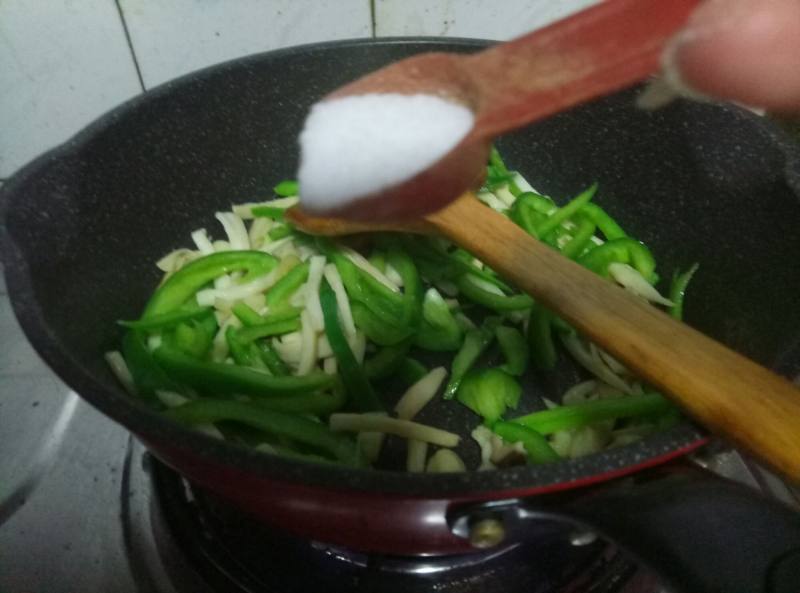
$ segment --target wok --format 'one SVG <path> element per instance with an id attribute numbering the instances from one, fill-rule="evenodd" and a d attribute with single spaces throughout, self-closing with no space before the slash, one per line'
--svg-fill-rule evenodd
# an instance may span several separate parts
<path id="1" fill-rule="evenodd" d="M 219 494 L 260 520 L 321 541 L 390 554 L 445 554 L 471 550 L 471 543 L 491 544 L 475 526 L 500 525 L 506 541 L 528 537 L 562 537 L 576 525 L 591 525 L 645 560 L 679 591 L 796 591 L 800 573 L 800 518 L 787 508 L 683 463 L 666 463 L 690 452 L 708 440 L 703 430 L 687 422 L 628 446 L 556 464 L 447 475 L 409 475 L 401 472 L 356 470 L 287 460 L 224 443 L 167 421 L 122 391 L 107 368 L 101 353 L 118 347 L 121 335 L 116 319 L 137 317 L 159 278 L 153 263 L 161 254 L 185 243 L 191 229 L 213 225 L 214 210 L 270 195 L 272 184 L 296 171 L 296 137 L 309 105 L 352 78 L 420 51 L 474 51 L 486 43 L 473 40 L 391 39 L 339 42 L 291 48 L 222 64 L 170 82 L 116 109 L 61 146 L 40 157 L 9 180 L 1 192 L 6 232 L 3 254 L 10 298 L 24 331 L 40 355 L 66 383 L 97 408 L 135 433 L 156 456 L 197 484 Z M 800 250 L 800 152 L 756 116 L 737 108 L 680 102 L 653 114 L 634 109 L 635 88 L 563 114 L 501 139 L 499 146 L 507 161 L 546 194 L 565 197 L 599 179 L 601 203 L 653 249 L 664 273 L 698 260 L 701 265 L 687 301 L 687 322 L 788 377 L 800 371 L 800 267 L 795 263 Z M 422 420 L 466 434 L 477 422 L 466 410 L 452 404 L 426 411 Z M 569 368 L 555 375 L 540 376 L 527 387 L 535 394 L 556 398 L 575 377 Z"/>

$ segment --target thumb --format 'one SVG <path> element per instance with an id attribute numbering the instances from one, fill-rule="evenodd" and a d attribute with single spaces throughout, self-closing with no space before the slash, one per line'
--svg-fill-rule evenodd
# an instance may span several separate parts
<path id="1" fill-rule="evenodd" d="M 800 111 L 800 0 L 707 0 L 693 14 L 686 28 L 675 40 L 665 56 L 666 66 L 687 86 L 706 95 L 733 100 L 756 107 L 785 112 Z"/>

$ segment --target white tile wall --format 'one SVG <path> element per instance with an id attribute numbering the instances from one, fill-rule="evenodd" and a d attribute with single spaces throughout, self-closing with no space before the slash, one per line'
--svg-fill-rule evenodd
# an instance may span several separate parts
<path id="1" fill-rule="evenodd" d="M 1 0 L 0 5 L 0 178 L 8 177 L 12 172 L 43 151 L 65 140 L 97 116 L 141 90 L 130 55 L 119 14 L 113 0 Z"/>
<path id="2" fill-rule="evenodd" d="M 506 40 L 538 28 L 598 2 L 598 0 L 375 0 L 376 36 L 400 36 L 413 35 L 467 37 Z"/>
<path id="3" fill-rule="evenodd" d="M 501 39 L 513 37 L 591 4 L 594 0 L 0 0 L 0 179 L 9 177 L 15 170 L 40 153 L 61 142 L 102 113 L 141 91 L 131 45 L 146 88 L 198 68 L 255 52 L 308 42 L 378 35 L 442 35 Z M 129 44 L 121 14 L 130 37 Z"/>
<path id="4" fill-rule="evenodd" d="M 145 84 L 148 88 L 185 73 L 222 61 L 275 48 L 318 41 L 371 36 L 372 24 L 369 0 L 196 0 L 119 0 Z"/>

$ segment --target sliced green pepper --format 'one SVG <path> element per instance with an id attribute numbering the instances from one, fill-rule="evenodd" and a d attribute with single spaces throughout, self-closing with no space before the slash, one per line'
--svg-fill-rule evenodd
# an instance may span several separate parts
<path id="1" fill-rule="evenodd" d="M 288 367 L 274 348 L 269 340 L 259 340 L 256 343 L 261 359 L 273 375 L 278 376 L 286 376 L 290 374 L 290 371 Z"/>
<path id="2" fill-rule="evenodd" d="M 388 323 L 373 313 L 370 309 L 358 302 L 351 302 L 351 313 L 356 327 L 364 333 L 369 340 L 381 346 L 391 346 L 396 345 L 405 341 L 414 333 L 413 329 L 409 327 L 399 327 L 394 324 Z"/>
<path id="3" fill-rule="evenodd" d="M 495 423 L 492 427 L 493 432 L 500 436 L 503 440 L 510 444 L 518 442 L 522 443 L 528 455 L 530 461 L 534 463 L 548 463 L 560 460 L 558 455 L 544 436 L 534 430 L 523 425 L 510 422 L 499 421 Z"/>
<path id="4" fill-rule="evenodd" d="M 246 366 L 254 366 L 253 354 L 248 344 L 239 339 L 236 328 L 229 326 L 225 332 L 225 336 L 231 356 L 237 365 Z"/>
<path id="5" fill-rule="evenodd" d="M 576 405 L 559 407 L 534 413 L 511 420 L 511 422 L 522 424 L 544 435 L 564 430 L 582 427 L 597 422 L 622 418 L 631 418 L 642 416 L 657 415 L 668 411 L 673 408 L 672 404 L 657 392 L 643 395 L 637 395 L 589 401 Z"/>
<path id="6" fill-rule="evenodd" d="M 135 330 L 126 332 L 122 342 L 122 354 L 130 371 L 139 394 L 144 398 L 150 400 L 155 400 L 155 389 L 161 389 L 180 392 L 185 391 L 173 381 L 156 363 L 146 345 L 146 336 L 143 331 Z"/>
<path id="7" fill-rule="evenodd" d="M 122 320 L 116 322 L 120 325 L 131 329 L 144 330 L 152 330 L 168 328 L 183 322 L 200 318 L 204 316 L 212 310 L 210 307 L 194 307 L 196 308 L 178 309 L 162 314 L 150 316 L 149 318 L 130 321 Z"/>
<path id="8" fill-rule="evenodd" d="M 608 268 L 610 264 L 616 262 L 630 264 L 638 271 L 652 284 L 656 279 L 655 270 L 656 265 L 653 255 L 645 245 L 631 238 L 626 237 L 611 240 L 593 249 L 578 258 L 577 262 L 604 277 L 608 277 Z"/>
<path id="9" fill-rule="evenodd" d="M 386 258 L 384 253 L 376 250 L 369 256 L 368 261 L 377 269 L 383 273 L 387 272 L 386 271 Z"/>
<path id="10" fill-rule="evenodd" d="M 210 314 L 208 316 L 198 321 L 191 325 L 187 323 L 182 323 L 177 326 L 172 334 L 167 333 L 163 335 L 163 340 L 167 343 L 174 343 L 175 347 L 187 354 L 196 358 L 201 359 L 205 357 L 213 344 L 213 340 L 217 330 L 217 325 L 215 317 Z"/>
<path id="11" fill-rule="evenodd" d="M 418 271 L 410 257 L 404 252 L 396 248 L 391 248 L 387 255 L 388 262 L 398 273 L 403 281 L 403 296 L 399 321 L 399 325 L 413 329 L 418 327 L 422 316 L 423 298 L 423 290 Z"/>
<path id="12" fill-rule="evenodd" d="M 598 205 L 590 202 L 584 205 L 580 212 L 590 219 L 604 235 L 607 240 L 611 240 L 628 237 L 620 225 Z"/>
<path id="13" fill-rule="evenodd" d="M 472 367 L 494 338 L 493 326 L 500 322 L 494 317 L 492 322 L 486 322 L 479 328 L 467 331 L 462 344 L 452 363 L 450 378 L 443 394 L 443 399 L 452 399 L 456 394 L 464 376 Z"/>
<path id="14" fill-rule="evenodd" d="M 277 396 L 269 398 L 258 398 L 250 403 L 264 409 L 288 413 L 309 414 L 325 417 L 341 409 L 345 404 L 347 399 L 344 389 L 334 389 L 329 391 L 298 394 L 287 396 Z"/>
<path id="15" fill-rule="evenodd" d="M 232 308 L 232 312 L 239 320 L 243 326 L 248 327 L 256 326 L 264 323 L 264 318 L 248 305 L 241 301 L 234 304 Z"/>
<path id="16" fill-rule="evenodd" d="M 372 387 L 363 369 L 356 359 L 349 345 L 339 322 L 337 299 L 335 293 L 326 280 L 323 280 L 320 289 L 320 302 L 324 320 L 325 332 L 332 351 L 337 360 L 339 375 L 355 408 L 360 412 L 381 411 L 383 407 Z"/>
<path id="17" fill-rule="evenodd" d="M 433 351 L 448 351 L 457 350 L 461 345 L 463 338 L 463 330 L 451 312 L 447 304 L 436 289 L 430 288 L 424 295 L 422 310 L 422 322 L 415 337 L 415 344 L 422 348 Z"/>
<path id="18" fill-rule="evenodd" d="M 525 294 L 517 294 L 509 296 L 505 295 L 499 295 L 489 291 L 475 283 L 473 277 L 469 274 L 464 274 L 458 278 L 457 284 L 461 292 L 468 298 L 476 303 L 501 313 L 505 312 L 528 309 L 533 305 L 533 299 L 529 296 Z"/>
<path id="19" fill-rule="evenodd" d="M 538 305 L 531 310 L 527 333 L 527 337 L 534 368 L 538 370 L 552 370 L 555 366 L 557 359 L 557 355 L 552 334 L 552 316 L 549 311 L 545 309 L 542 306 Z"/>
<path id="20" fill-rule="evenodd" d="M 522 389 L 518 382 L 509 374 L 497 368 L 470 371 L 463 379 L 457 393 L 458 401 L 470 408 L 475 413 L 483 417 L 486 422 L 490 426 L 502 417 L 508 407 L 516 410 Z"/>
<path id="21" fill-rule="evenodd" d="M 412 385 L 416 383 L 428 373 L 428 369 L 420 362 L 414 358 L 406 357 L 397 369 L 397 375 L 399 379 L 407 385 Z"/>
<path id="22" fill-rule="evenodd" d="M 364 363 L 364 370 L 368 378 L 372 380 L 377 380 L 385 378 L 395 373 L 403 363 L 410 347 L 410 342 L 407 340 L 395 345 L 385 346 Z"/>
<path id="23" fill-rule="evenodd" d="M 314 373 L 304 376 L 274 376 L 252 369 L 229 364 L 198 361 L 169 346 L 162 345 L 152 354 L 155 360 L 171 378 L 202 391 L 209 391 L 221 394 L 241 394 L 259 396 L 287 395 L 327 389 L 334 383 L 334 377 L 323 373 Z"/>
<path id="24" fill-rule="evenodd" d="M 554 230 L 562 225 L 567 220 L 580 211 L 582 207 L 588 203 L 596 193 L 598 185 L 595 183 L 556 211 L 551 213 L 548 217 L 537 225 L 535 229 L 537 237 L 543 240 L 547 238 Z"/>
<path id="25" fill-rule="evenodd" d="M 294 229 L 291 225 L 287 224 L 280 224 L 282 225 L 277 225 L 268 231 L 267 236 L 273 241 L 277 241 L 281 239 L 285 238 L 292 234 Z"/>
<path id="26" fill-rule="evenodd" d="M 685 292 L 691 280 L 699 267 L 699 263 L 694 263 L 685 273 L 678 273 L 674 276 L 670 287 L 669 296 L 669 300 L 673 302 L 672 306 L 669 310 L 670 315 L 678 320 L 682 320 L 683 316 L 683 308 L 685 296 Z"/>
<path id="27" fill-rule="evenodd" d="M 268 410 L 256 405 L 236 401 L 209 399 L 199 399 L 166 411 L 165 416 L 179 422 L 192 425 L 231 421 L 238 422 L 278 437 L 286 438 L 316 448 L 345 463 L 358 465 L 359 455 L 354 441 L 340 434 L 330 431 L 326 425 L 296 414 Z"/>
<path id="28" fill-rule="evenodd" d="M 564 246 L 561 250 L 562 254 L 568 258 L 573 259 L 581 255 L 584 251 L 594 235 L 596 228 L 595 222 L 588 218 L 580 214 L 575 217 L 577 220 L 577 228 L 571 231 L 572 237 Z"/>
<path id="29" fill-rule="evenodd" d="M 517 197 L 509 212 L 510 219 L 532 236 L 537 237 L 536 227 L 546 219 L 547 215 L 542 209 L 543 201 L 546 201 L 548 210 L 556 207 L 549 200 L 549 199 L 531 192 L 524 192 Z"/>
<path id="30" fill-rule="evenodd" d="M 299 194 L 299 183 L 295 180 L 284 180 L 274 186 L 273 190 L 278 196 L 287 197 L 295 196 Z"/>
<path id="31" fill-rule="evenodd" d="M 280 318 L 272 320 L 268 318 L 260 325 L 243 328 L 237 331 L 237 337 L 242 343 L 246 344 L 258 339 L 286 334 L 300 329 L 301 325 L 299 317 L 299 312 L 286 318 Z M 273 317 L 279 317 L 278 315 Z"/>
<path id="32" fill-rule="evenodd" d="M 289 299 L 308 279 L 309 267 L 308 261 L 294 267 L 289 271 L 268 290 L 265 296 L 265 302 L 268 308 L 272 308 Z"/>
<path id="33" fill-rule="evenodd" d="M 277 259 L 270 255 L 259 251 L 225 251 L 208 255 L 189 263 L 169 277 L 153 295 L 148 303 L 142 316 L 142 320 L 174 311 L 182 305 L 207 283 L 222 275 L 236 271 L 247 270 L 247 274 L 243 277 L 242 282 L 246 282 L 270 272 L 277 264 Z"/>
<path id="34" fill-rule="evenodd" d="M 516 328 L 500 325 L 495 330 L 495 334 L 502 353 L 506 361 L 500 368 L 511 375 L 520 376 L 526 371 L 529 358 L 529 348 L 527 343 L 521 332 Z"/>
<path id="35" fill-rule="evenodd" d="M 251 212 L 254 217 L 262 217 L 271 219 L 276 221 L 283 222 L 285 218 L 285 209 L 276 207 L 266 206 L 255 206 L 251 208 Z"/>

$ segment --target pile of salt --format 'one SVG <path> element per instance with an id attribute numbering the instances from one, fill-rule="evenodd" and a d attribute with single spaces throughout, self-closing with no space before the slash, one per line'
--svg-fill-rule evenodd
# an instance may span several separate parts
<path id="1" fill-rule="evenodd" d="M 410 95 L 387 93 L 344 97 L 320 102 L 313 106 L 300 136 L 301 158 L 298 177 L 303 208 L 320 211 L 342 206 L 353 200 L 397 185 L 430 167 L 457 145 L 472 130 L 474 114 L 465 106 L 431 95 L 422 94 Z"/>

